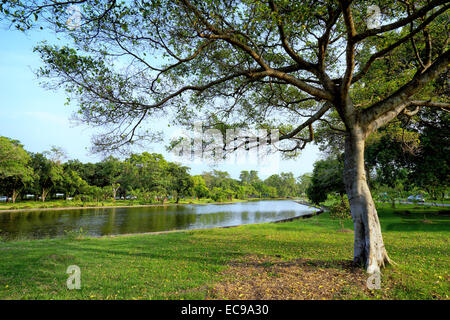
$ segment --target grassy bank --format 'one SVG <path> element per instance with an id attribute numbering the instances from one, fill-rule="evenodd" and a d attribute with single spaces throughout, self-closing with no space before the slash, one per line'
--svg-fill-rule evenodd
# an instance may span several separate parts
<path id="1" fill-rule="evenodd" d="M 369 291 L 364 287 L 366 276 L 362 270 L 352 268 L 349 263 L 353 250 L 353 232 L 341 232 L 338 222 L 330 219 L 327 213 L 308 219 L 299 220 L 287 223 L 250 225 L 233 228 L 202 230 L 154 235 L 141 235 L 116 237 L 0 242 L 0 299 L 206 299 L 222 298 L 243 299 L 249 298 L 266 299 L 340 298 L 361 299 L 449 299 L 450 266 L 449 255 L 450 216 L 438 212 L 443 208 L 426 208 L 409 205 L 402 205 L 395 209 L 381 207 L 379 213 L 387 249 L 390 255 L 399 265 L 384 270 L 380 290 Z M 66 270 L 69 265 L 78 265 L 81 269 L 82 289 L 69 291 L 66 286 L 67 275 Z M 345 228 L 352 229 L 352 221 L 346 221 Z"/>
<path id="2" fill-rule="evenodd" d="M 172 205 L 176 204 L 174 200 L 165 201 L 164 203 L 158 202 L 150 202 L 134 200 L 101 201 L 101 202 L 90 201 L 58 200 L 51 200 L 46 202 L 38 201 L 26 201 L 14 203 L 0 203 L 0 211 L 11 210 L 25 210 L 46 209 L 69 208 L 87 208 L 110 207 L 147 206 L 151 206 Z M 227 203 L 244 201 L 248 200 L 233 199 L 231 202 L 216 202 L 211 199 L 180 199 L 179 204 L 197 204 L 220 203 Z"/>
<path id="3" fill-rule="evenodd" d="M 151 202 L 135 200 L 131 200 L 101 201 L 99 202 L 91 201 L 59 200 L 50 200 L 45 202 L 39 201 L 24 201 L 13 203 L 0 203 L 0 212 L 4 211 L 21 210 L 51 209 L 78 208 L 87 208 L 110 207 L 122 207 L 145 206 L 152 206 L 173 205 L 177 204 L 174 200 L 168 200 L 163 203 L 159 202 Z M 257 198 L 237 199 L 233 199 L 230 201 L 215 201 L 211 199 L 194 199 L 186 198 L 179 200 L 178 204 L 224 204 L 237 202 L 248 201 L 273 200 L 281 200 L 287 198 Z"/>

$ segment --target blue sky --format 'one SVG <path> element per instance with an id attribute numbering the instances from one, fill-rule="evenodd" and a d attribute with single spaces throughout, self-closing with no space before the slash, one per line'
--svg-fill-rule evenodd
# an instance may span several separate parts
<path id="1" fill-rule="evenodd" d="M 83 125 L 78 125 L 70 120 L 71 115 L 76 109 L 76 105 L 65 106 L 66 98 L 64 90 L 54 91 L 49 91 L 42 87 L 32 70 L 37 69 L 41 64 L 38 54 L 32 52 L 33 47 L 41 41 L 57 42 L 54 35 L 45 31 L 33 31 L 27 34 L 0 27 L 0 38 L 0 135 L 20 140 L 27 150 L 33 152 L 40 152 L 50 149 L 53 145 L 63 148 L 70 159 L 78 159 L 83 162 L 97 162 L 103 158 L 99 155 L 93 155 L 88 152 L 91 136 L 96 130 Z M 282 160 L 276 165 L 267 166 L 267 162 L 261 166 L 250 163 L 218 165 L 215 169 L 228 171 L 234 178 L 238 177 L 241 170 L 257 170 L 261 171 L 260 177 L 264 178 L 271 174 L 283 172 L 293 172 L 295 176 L 312 171 L 314 162 L 319 158 L 319 151 L 315 145 L 308 145 L 297 160 Z M 169 160 L 178 160 L 165 151 L 164 144 L 149 146 L 139 151 L 157 152 L 161 153 Z M 213 169 L 209 165 L 202 163 L 186 163 L 182 163 L 190 166 L 192 175 Z M 167 131 L 167 136 L 171 135 Z"/>

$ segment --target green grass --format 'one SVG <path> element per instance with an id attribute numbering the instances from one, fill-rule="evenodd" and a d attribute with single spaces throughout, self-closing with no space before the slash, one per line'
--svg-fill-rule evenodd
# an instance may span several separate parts
<path id="1" fill-rule="evenodd" d="M 73 239 L 75 238 L 6 242 L 0 242 L 0 299 L 203 299 L 212 285 L 223 278 L 220 271 L 227 269 L 227 262 L 244 258 L 249 255 L 278 256 L 287 261 L 299 258 L 314 259 L 325 262 L 351 259 L 353 251 L 353 234 L 338 232 L 340 228 L 339 222 L 332 219 L 325 213 L 310 219 L 302 219 L 287 223 L 250 225 L 237 227 L 150 235 Z M 442 208 L 427 208 L 411 205 L 403 205 L 395 210 L 383 205 L 379 211 L 386 247 L 392 259 L 399 264 L 395 267 L 390 266 L 383 270 L 382 285 L 383 290 L 371 293 L 364 290 L 356 289 L 347 294 L 346 298 L 363 299 L 448 299 L 450 268 L 449 253 L 450 217 L 437 214 Z M 66 270 L 69 265 L 78 265 L 81 269 L 81 290 L 67 290 L 66 285 L 67 276 Z M 352 221 L 345 221 L 345 227 L 352 230 Z M 411 214 L 400 214 L 406 210 Z"/>
<path id="2" fill-rule="evenodd" d="M 117 200 L 116 202 L 110 201 L 103 201 L 97 202 L 93 201 L 87 202 L 72 200 L 48 200 L 44 202 L 40 201 L 19 201 L 15 203 L 0 203 L 0 210 L 15 210 L 38 209 L 55 208 L 78 207 L 86 207 L 109 206 L 122 206 L 135 205 L 140 203 L 135 201 L 123 200 Z"/>

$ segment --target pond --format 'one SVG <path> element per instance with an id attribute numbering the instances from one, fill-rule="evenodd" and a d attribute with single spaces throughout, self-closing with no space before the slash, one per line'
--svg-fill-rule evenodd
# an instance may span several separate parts
<path id="1" fill-rule="evenodd" d="M 4 239 L 31 238 L 35 239 L 44 238 L 53 238 L 66 235 L 69 231 L 76 232 L 82 228 L 84 233 L 88 236 L 98 236 L 178 230 L 198 229 L 270 222 L 294 217 L 309 214 L 317 210 L 290 200 L 263 200 L 259 201 L 240 202 L 231 204 L 184 205 L 168 206 L 140 207 L 114 208 L 88 209 L 53 210 L 12 212 L 0 212 L 0 236 Z"/>

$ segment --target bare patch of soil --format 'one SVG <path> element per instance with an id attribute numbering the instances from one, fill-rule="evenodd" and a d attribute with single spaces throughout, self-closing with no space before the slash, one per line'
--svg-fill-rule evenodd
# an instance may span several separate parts
<path id="1" fill-rule="evenodd" d="M 285 300 L 303 300 L 312 299 L 316 300 L 345 298 L 345 295 L 351 292 L 365 290 L 367 276 L 361 268 L 354 267 L 351 261 L 336 261 L 332 262 L 306 259 L 299 259 L 291 261 L 283 261 L 275 257 L 269 257 L 247 256 L 244 262 L 236 262 L 230 263 L 230 267 L 223 273 L 225 280 L 217 284 L 209 291 L 208 299 L 222 299 L 245 300 L 249 299 L 260 300 L 270 300 L 274 299 Z"/>

